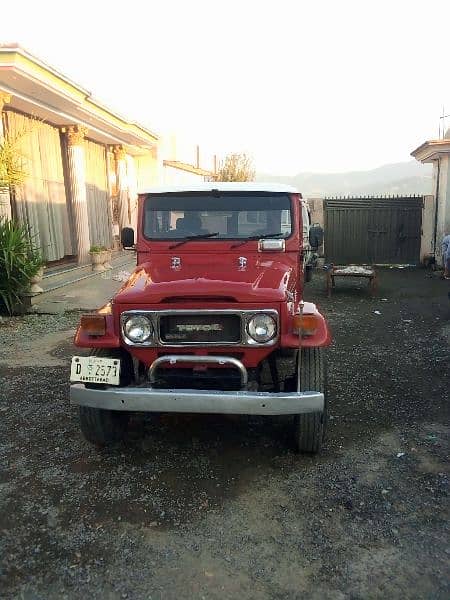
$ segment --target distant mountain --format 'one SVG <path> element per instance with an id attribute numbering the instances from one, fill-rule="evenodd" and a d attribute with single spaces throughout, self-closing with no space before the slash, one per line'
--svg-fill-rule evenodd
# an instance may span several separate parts
<path id="1" fill-rule="evenodd" d="M 344 173 L 299 173 L 294 176 L 278 176 L 259 174 L 255 177 L 257 181 L 277 181 L 295 186 L 306 197 L 316 197 L 349 195 L 412 194 L 430 194 L 432 189 L 432 166 L 419 164 L 416 160 L 408 162 L 389 164 L 367 171 L 356 171 Z"/>

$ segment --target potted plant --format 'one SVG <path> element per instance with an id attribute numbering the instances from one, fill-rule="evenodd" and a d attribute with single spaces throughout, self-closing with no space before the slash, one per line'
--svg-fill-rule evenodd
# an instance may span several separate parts
<path id="1" fill-rule="evenodd" d="M 91 257 L 92 269 L 93 272 L 101 272 L 105 271 L 104 263 L 105 261 L 105 247 L 101 246 L 93 245 L 90 249 L 89 253 Z"/>
<path id="2" fill-rule="evenodd" d="M 110 265 L 112 254 L 112 253 L 111 249 L 104 248 L 103 253 L 104 251 L 104 257 L 105 259 L 103 265 L 105 269 L 111 269 L 113 268 L 111 264 Z"/>

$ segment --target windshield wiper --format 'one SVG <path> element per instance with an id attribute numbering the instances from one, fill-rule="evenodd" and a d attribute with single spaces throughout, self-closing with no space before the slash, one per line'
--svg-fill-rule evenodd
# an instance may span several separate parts
<path id="1" fill-rule="evenodd" d="M 169 248 L 172 249 L 192 240 L 199 239 L 205 239 L 219 235 L 219 232 L 215 232 L 211 233 L 199 234 L 187 236 L 182 240 L 177 243 L 170 246 Z"/>
<path id="2" fill-rule="evenodd" d="M 250 236 L 243 240 L 235 244 L 234 244 L 229 248 L 235 248 L 240 246 L 243 245 L 249 241 L 254 241 L 256 240 L 270 238 L 282 236 L 284 234 L 281 232 L 276 232 L 278 233 L 273 233 L 260 235 L 256 235 Z"/>

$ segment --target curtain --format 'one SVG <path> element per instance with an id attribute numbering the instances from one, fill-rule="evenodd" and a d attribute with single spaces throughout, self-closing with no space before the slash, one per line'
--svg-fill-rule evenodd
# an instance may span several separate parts
<path id="1" fill-rule="evenodd" d="M 89 140 L 85 140 L 84 143 L 86 162 L 86 186 L 88 210 L 90 239 L 91 245 L 104 246 L 108 248 L 112 247 L 113 242 L 112 237 L 112 208 L 108 190 L 106 156 L 106 147 Z"/>
<path id="2" fill-rule="evenodd" d="M 47 261 L 54 261 L 73 254 L 71 230 L 66 198 L 59 129 L 14 112 L 7 110 L 7 136 L 16 140 L 24 168 L 28 175 L 24 184 L 15 190 L 14 199 L 14 207 L 18 219 L 27 225 L 36 247 L 38 247 Z"/>

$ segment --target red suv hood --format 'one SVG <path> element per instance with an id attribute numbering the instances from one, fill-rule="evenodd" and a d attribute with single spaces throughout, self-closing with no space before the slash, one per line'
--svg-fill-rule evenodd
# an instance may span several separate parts
<path id="1" fill-rule="evenodd" d="M 213 255 L 187 254 L 181 257 L 181 264 L 179 268 L 171 268 L 172 256 L 167 254 L 153 255 L 151 259 L 139 265 L 116 295 L 115 302 L 126 304 L 152 304 L 162 302 L 181 301 L 185 298 L 187 302 L 200 298 L 232 299 L 237 302 L 253 302 L 258 299 L 267 302 L 278 302 L 286 300 L 286 290 L 294 291 L 298 276 L 298 256 L 294 253 L 284 253 L 275 257 L 248 256 L 246 266 L 241 268 L 239 264 L 239 255 L 231 254 Z"/>

